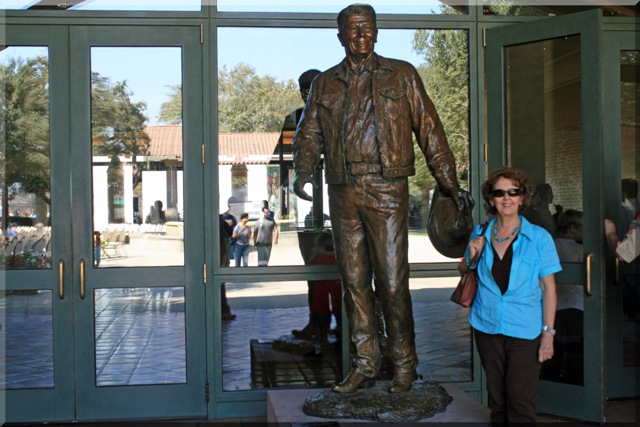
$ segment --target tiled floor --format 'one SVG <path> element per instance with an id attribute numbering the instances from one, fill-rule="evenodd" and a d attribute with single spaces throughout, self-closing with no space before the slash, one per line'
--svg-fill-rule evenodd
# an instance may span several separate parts
<path id="1" fill-rule="evenodd" d="M 184 313 L 184 300 L 181 288 L 113 290 L 96 294 L 96 322 L 97 376 L 99 385 L 122 384 L 178 383 L 184 382 Z M 296 355 L 293 365 L 289 365 L 286 371 L 264 374 L 257 365 L 273 355 L 254 356 L 252 373 L 251 340 L 261 340 L 268 345 L 262 347 L 262 353 L 269 353 L 270 341 L 305 325 L 308 318 L 308 308 L 296 306 L 287 308 L 242 308 L 234 310 L 237 320 L 222 322 L 223 371 L 224 390 L 244 390 L 278 385 L 278 374 L 284 372 L 289 376 L 286 386 L 312 387 L 323 386 L 332 381 L 331 376 L 339 377 L 339 357 L 325 350 L 326 358 L 317 359 Z M 6 371 L 0 373 L 4 385 L 9 388 L 38 387 L 50 387 L 54 362 L 51 354 L 52 338 L 51 292 L 0 297 L 0 309 L 5 316 L 0 345 L 6 346 Z M 471 344 L 465 310 L 443 300 L 426 303 L 424 298 L 416 298 L 414 304 L 414 316 L 417 333 L 416 340 L 420 362 L 418 369 L 425 379 L 439 381 L 466 381 L 471 377 Z M 629 422 L 637 419 L 637 400 L 612 402 L 608 404 L 608 417 L 611 422 Z M 540 421 L 553 421 L 552 418 L 540 417 Z M 227 420 L 230 421 L 261 421 L 265 420 Z M 263 380 L 271 374 L 271 380 Z"/>
<path id="2" fill-rule="evenodd" d="M 416 337 L 416 345 L 420 363 L 418 369 L 424 379 L 438 381 L 468 381 L 471 377 L 471 345 L 469 329 L 466 325 L 466 309 L 460 308 L 448 302 L 414 303 L 414 318 L 417 325 L 422 325 Z M 301 329 L 308 321 L 308 310 L 302 306 L 288 309 L 244 309 L 234 310 L 238 320 L 225 321 L 222 328 L 223 364 L 223 381 L 225 390 L 243 390 L 255 388 L 262 388 L 264 384 L 254 384 L 251 379 L 251 359 L 248 351 L 250 340 L 259 340 L 268 342 L 290 333 L 292 329 Z M 324 377 L 319 381 L 306 380 L 306 387 L 316 387 L 326 382 Z M 442 328 L 446 325 L 460 325 L 455 328 Z M 308 364 L 310 358 L 298 358 Z M 332 359 L 334 369 L 338 362 Z M 331 383 L 339 378 L 335 377 Z"/>

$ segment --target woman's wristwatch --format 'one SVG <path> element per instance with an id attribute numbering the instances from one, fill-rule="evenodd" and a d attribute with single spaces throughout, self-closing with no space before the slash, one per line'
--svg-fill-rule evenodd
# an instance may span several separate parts
<path id="1" fill-rule="evenodd" d="M 542 330 L 544 332 L 546 332 L 553 336 L 555 336 L 556 332 L 556 330 L 546 325 L 543 325 Z"/>

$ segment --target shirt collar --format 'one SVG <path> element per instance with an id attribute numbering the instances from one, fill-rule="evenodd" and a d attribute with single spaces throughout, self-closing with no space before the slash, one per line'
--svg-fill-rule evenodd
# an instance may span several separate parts
<path id="1" fill-rule="evenodd" d="M 380 68 L 389 68 L 386 64 L 385 59 L 373 52 L 365 61 L 362 69 L 373 73 Z M 341 63 L 339 68 L 336 72 L 338 78 L 347 81 L 347 73 L 350 69 L 349 63 L 346 56 Z M 352 73 L 356 71 L 351 70 Z"/>

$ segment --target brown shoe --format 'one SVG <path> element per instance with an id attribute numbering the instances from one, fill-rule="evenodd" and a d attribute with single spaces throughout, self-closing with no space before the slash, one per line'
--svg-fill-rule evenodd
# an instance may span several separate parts
<path id="1" fill-rule="evenodd" d="M 392 383 L 389 389 L 389 393 L 399 393 L 408 391 L 411 387 L 413 382 L 417 377 L 415 373 L 411 372 L 412 373 L 397 373 L 394 375 Z"/>
<path id="2" fill-rule="evenodd" d="M 342 382 L 333 386 L 332 389 L 334 392 L 343 393 L 351 393 L 355 392 L 358 388 L 370 388 L 375 386 L 376 380 L 375 378 L 370 378 L 363 375 L 354 371 L 351 371 L 347 378 Z"/>

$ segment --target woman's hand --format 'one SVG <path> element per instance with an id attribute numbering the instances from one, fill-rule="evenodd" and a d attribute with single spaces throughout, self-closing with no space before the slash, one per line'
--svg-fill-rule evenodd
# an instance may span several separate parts
<path id="1" fill-rule="evenodd" d="M 469 260 L 466 261 L 468 261 L 474 258 L 476 254 L 480 254 L 482 251 L 486 243 L 486 240 L 484 236 L 479 236 L 479 237 L 472 239 L 469 243 Z"/>
<path id="2" fill-rule="evenodd" d="M 458 265 L 458 270 L 461 276 L 465 274 L 467 272 L 468 268 L 468 267 L 465 260 L 463 259 Z"/>
<path id="3" fill-rule="evenodd" d="M 553 341 L 554 337 L 550 334 L 546 332 L 542 332 L 542 335 L 540 345 L 538 352 L 538 362 L 543 363 L 546 361 L 551 359 L 554 353 Z"/>

